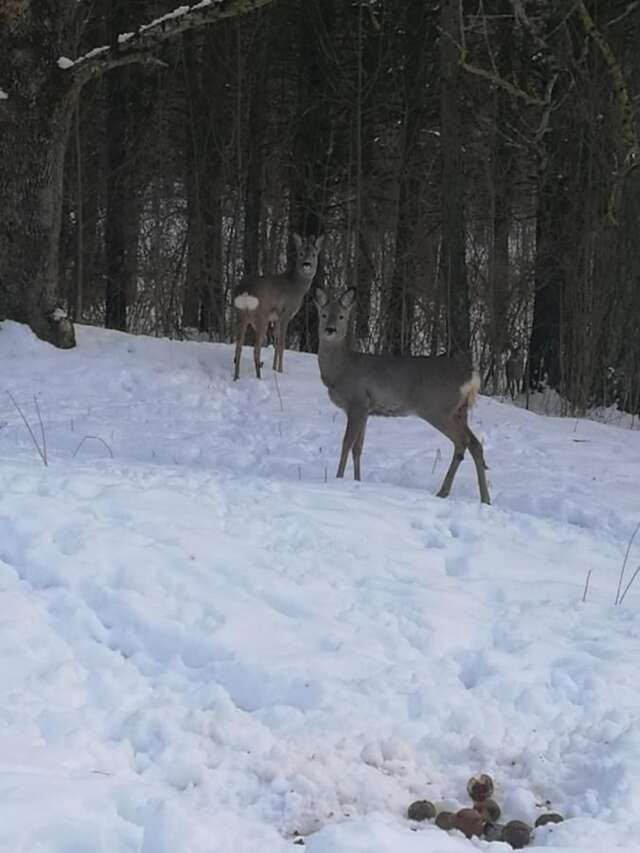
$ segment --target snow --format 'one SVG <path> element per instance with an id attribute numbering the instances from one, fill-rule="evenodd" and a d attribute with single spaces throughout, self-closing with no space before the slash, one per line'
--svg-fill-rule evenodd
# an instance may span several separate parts
<path id="1" fill-rule="evenodd" d="M 140 26 L 139 31 L 143 32 L 152 28 L 160 26 L 169 21 L 182 17 L 195 11 L 199 11 L 212 5 L 214 0 L 202 0 L 192 5 L 183 5 L 178 7 L 166 14 L 153 20 L 147 24 Z M 215 1 L 220 3 L 220 0 Z"/>
<path id="2" fill-rule="evenodd" d="M 8 95 L 0 86 L 0 100 L 4 100 L 8 99 Z"/>
<path id="3" fill-rule="evenodd" d="M 26 328 L 6 321 L 0 328 L 1 390 L 11 392 L 39 436 L 34 394 L 43 415 L 49 465 L 45 468 L 10 397 L 0 394 L 0 673 L 0 850 L 34 853 L 280 853 L 301 833 L 309 853 L 443 853 L 478 850 L 505 853 L 505 844 L 474 841 L 405 819 L 408 803 L 424 797 L 449 810 L 467 805 L 466 781 L 472 774 L 491 773 L 506 817 L 531 821 L 548 808 L 566 815 L 566 823 L 538 828 L 530 850 L 638 851 L 640 827 L 640 729 L 638 725 L 640 583 L 617 608 L 612 605 L 627 543 L 639 519 L 640 433 L 588 421 L 548 418 L 482 396 L 473 412 L 473 427 L 484 442 L 494 506 L 480 506 L 472 461 L 464 460 L 448 501 L 434 498 L 450 457 L 447 440 L 416 419 L 371 421 L 363 456 L 363 483 L 333 479 L 345 420 L 327 399 L 314 357 L 288 352 L 277 387 L 266 350 L 263 382 L 252 377 L 250 349 L 245 350 L 240 381 L 232 382 L 232 346 L 155 340 L 79 326 L 77 349 L 63 352 L 35 340 Z M 632 547 L 627 575 L 640 563 L 640 544 Z M 587 601 L 581 602 L 588 569 L 592 572 Z"/>
<path id="4" fill-rule="evenodd" d="M 108 53 L 110 49 L 109 46 L 99 46 L 92 49 L 86 53 L 78 57 L 74 60 L 64 56 L 59 57 L 57 61 L 58 67 L 63 70 L 68 70 L 85 62 Z"/>

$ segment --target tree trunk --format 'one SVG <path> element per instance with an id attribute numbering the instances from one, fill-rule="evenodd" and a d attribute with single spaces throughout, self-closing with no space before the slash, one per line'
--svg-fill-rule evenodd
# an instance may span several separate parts
<path id="1" fill-rule="evenodd" d="M 422 0 L 412 0 L 406 4 L 403 68 L 403 133 L 398 180 L 398 208 L 395 232 L 395 259 L 385 313 L 385 346 L 388 351 L 397 354 L 410 353 L 413 333 L 417 277 L 415 243 L 416 224 L 419 218 L 420 182 L 424 166 L 418 164 L 423 151 L 420 141 L 420 133 L 425 120 L 429 53 L 425 50 L 431 25 L 432 16 L 428 7 Z"/>
<path id="2" fill-rule="evenodd" d="M 332 43 L 335 24 L 335 11 L 334 0 L 326 0 L 312 16 L 304 3 L 299 7 L 300 23 L 298 35 L 300 47 L 298 87 L 298 111 L 294 151 L 295 162 L 292 184 L 292 207 L 290 215 L 291 229 L 305 235 L 319 235 L 324 229 L 325 186 L 329 170 L 328 159 L 331 153 L 331 123 L 330 100 L 327 96 L 326 56 L 318 35 L 318 30 Z M 289 327 L 292 334 L 299 337 L 300 350 L 316 352 L 318 347 L 318 327 L 317 312 L 313 303 L 313 289 L 322 285 L 324 277 L 324 254 L 321 253 L 312 288 L 305 297 L 302 308 Z"/>
<path id="3" fill-rule="evenodd" d="M 130 68 L 114 70 L 107 78 L 107 161 L 108 165 L 105 234 L 106 284 L 106 304 L 105 327 L 123 331 L 127 331 L 127 316 L 128 296 L 132 290 L 137 242 L 135 207 L 136 201 L 131 187 L 132 177 L 128 161 L 130 146 L 128 97 Z"/>
<path id="4" fill-rule="evenodd" d="M 441 270 L 448 311 L 448 353 L 468 354 L 470 350 L 470 321 L 469 296 L 466 270 L 464 204 L 465 182 L 460 94 L 460 78 L 457 43 L 460 35 L 460 6 L 457 0 L 443 0 L 440 13 L 441 34 L 440 41 L 441 81 L 441 101 L 440 105 L 442 168 L 442 247 Z"/>
<path id="5" fill-rule="evenodd" d="M 127 331 L 127 310 L 129 302 L 135 297 L 137 270 L 138 219 L 134 171 L 135 149 L 135 133 L 134 129 L 136 68 L 130 66 L 112 70 L 106 77 L 107 112 L 106 116 L 107 180 L 107 203 L 105 228 L 106 282 L 106 306 L 105 327 Z M 135 12 L 125 0 L 112 0 L 108 19 L 109 39 L 112 44 L 117 42 L 118 34 L 137 24 Z"/>
<path id="6" fill-rule="evenodd" d="M 248 121 L 247 160 L 244 199 L 244 230 L 243 257 L 244 275 L 249 279 L 255 277 L 259 271 L 259 238 L 264 176 L 265 140 L 268 113 L 266 81 L 268 74 L 267 60 L 270 55 L 270 28 L 267 20 L 264 25 L 259 42 L 259 53 L 255 61 L 251 88 Z"/>
<path id="7" fill-rule="evenodd" d="M 189 118 L 185 141 L 187 174 L 188 257 L 186 283 L 183 304 L 183 324 L 210 334 L 215 331 L 222 338 L 224 331 L 224 297 L 222 281 L 222 152 L 225 147 L 229 124 L 226 114 L 226 96 L 224 86 L 224 47 L 229 35 L 227 26 L 223 24 L 204 34 L 187 34 L 184 39 L 186 80 Z"/>
<path id="8" fill-rule="evenodd" d="M 67 348 L 75 346 L 74 327 L 57 301 L 59 244 L 62 206 L 63 176 L 65 149 L 75 100 L 63 71 L 53 64 L 51 57 L 62 53 L 57 15 L 41 16 L 28 5 L 9 26 L 6 21 L 7 11 L 0 23 L 0 79 L 8 98 L 0 101 L 0 197 L 2 201 L 2 221 L 0 225 L 0 309 L 6 317 L 29 324 L 37 336 L 59 347 Z"/>
<path id="9" fill-rule="evenodd" d="M 513 169 L 513 152 L 507 141 L 508 128 L 513 124 L 512 106 L 509 95 L 502 89 L 497 87 L 490 102 L 493 114 L 490 139 L 491 153 L 487 168 L 488 194 L 491 200 L 492 231 L 489 261 L 490 317 L 489 343 L 490 355 L 489 373 L 492 377 L 493 394 L 498 394 L 502 376 L 502 358 L 509 341 L 508 314 L 510 290 L 509 283 L 509 238 L 511 231 L 511 220 Z M 498 49 L 496 53 L 496 66 L 501 76 L 506 79 L 513 74 L 513 63 L 514 39 L 510 0 L 500 0 L 496 8 L 502 19 L 496 25 L 498 40 Z"/>
<path id="10" fill-rule="evenodd" d="M 564 286 L 564 275 L 562 267 L 562 231 L 561 198 L 562 188 L 543 176 L 538 206 L 536 228 L 535 292 L 532 330 L 530 344 L 530 379 L 532 387 L 539 390 L 546 383 L 553 388 L 558 388 L 561 380 L 560 336 L 562 294 Z"/>

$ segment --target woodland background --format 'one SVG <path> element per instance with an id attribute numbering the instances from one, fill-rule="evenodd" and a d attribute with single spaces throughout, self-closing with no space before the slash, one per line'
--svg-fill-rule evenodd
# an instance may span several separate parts
<path id="1" fill-rule="evenodd" d="M 283 269 L 291 259 L 290 232 L 327 235 L 316 284 L 332 289 L 358 287 L 356 334 L 361 349 L 419 354 L 471 349 L 490 393 L 504 391 L 504 358 L 516 347 L 525 355 L 527 386 L 557 388 L 571 411 L 615 403 L 631 413 L 640 410 L 640 174 L 637 130 L 640 105 L 640 3 L 561 0 L 441 0 L 278 0 L 259 10 L 184 33 L 160 48 L 161 67 L 131 63 L 86 84 L 74 112 L 66 153 L 58 282 L 63 303 L 74 320 L 139 333 L 185 337 L 200 333 L 221 342 L 233 339 L 232 292 L 244 275 Z M 173 0 L 114 0 L 84 4 L 76 56 L 174 8 Z M 316 349 L 316 318 L 311 292 L 292 326 L 289 346 Z"/>

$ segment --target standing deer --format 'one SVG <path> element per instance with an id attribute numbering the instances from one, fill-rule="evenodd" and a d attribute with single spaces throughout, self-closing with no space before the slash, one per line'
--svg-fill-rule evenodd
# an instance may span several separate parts
<path id="1" fill-rule="evenodd" d="M 347 414 L 347 422 L 337 474 L 343 478 L 350 450 L 353 456 L 354 480 L 361 480 L 360 461 L 364 442 L 367 420 L 370 415 L 400 417 L 413 415 L 422 418 L 451 440 L 454 446 L 453 458 L 437 496 L 445 498 L 449 495 L 456 472 L 468 447 L 475 464 L 481 501 L 490 504 L 482 445 L 467 424 L 467 413 L 478 395 L 480 382 L 479 377 L 455 358 L 376 355 L 357 352 L 351 349 L 349 337 L 349 316 L 355 302 L 355 290 L 350 288 L 338 299 L 331 300 L 321 288 L 316 289 L 316 304 L 319 314 L 319 364 L 322 381 L 327 388 L 331 401 Z"/>
<path id="2" fill-rule="evenodd" d="M 517 344 L 510 348 L 509 355 L 505 363 L 505 369 L 507 385 L 507 390 L 513 400 L 520 394 L 522 387 L 522 382 L 524 374 L 524 356 Z"/>
<path id="3" fill-rule="evenodd" d="M 261 350 L 269 323 L 273 323 L 275 332 L 273 370 L 283 373 L 283 355 L 288 325 L 292 317 L 297 313 L 317 271 L 318 258 L 325 237 L 310 236 L 303 240 L 298 234 L 293 234 L 296 251 L 295 265 L 291 272 L 259 277 L 243 283 L 234 300 L 237 316 L 234 381 L 239 378 L 242 348 L 248 325 L 252 326 L 255 332 L 254 359 L 257 378 L 261 379 Z"/>

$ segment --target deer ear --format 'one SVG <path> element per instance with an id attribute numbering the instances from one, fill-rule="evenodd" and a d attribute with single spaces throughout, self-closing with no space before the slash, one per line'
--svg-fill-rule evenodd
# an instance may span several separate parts
<path id="1" fill-rule="evenodd" d="M 292 236 L 293 236 L 294 243 L 297 251 L 300 251 L 302 246 L 302 241 L 303 243 L 301 236 L 297 233 L 294 232 Z"/>
<path id="2" fill-rule="evenodd" d="M 346 309 L 350 309 L 354 304 L 356 300 L 356 292 L 354 288 L 349 288 L 340 298 L 340 305 Z"/>
<path id="3" fill-rule="evenodd" d="M 320 252 L 322 248 L 324 240 L 324 235 L 321 235 L 317 237 L 315 244 L 317 251 Z"/>
<path id="4" fill-rule="evenodd" d="M 318 308 L 320 309 L 325 307 L 329 301 L 328 296 L 323 289 L 318 287 L 315 291 L 315 301 Z"/>

